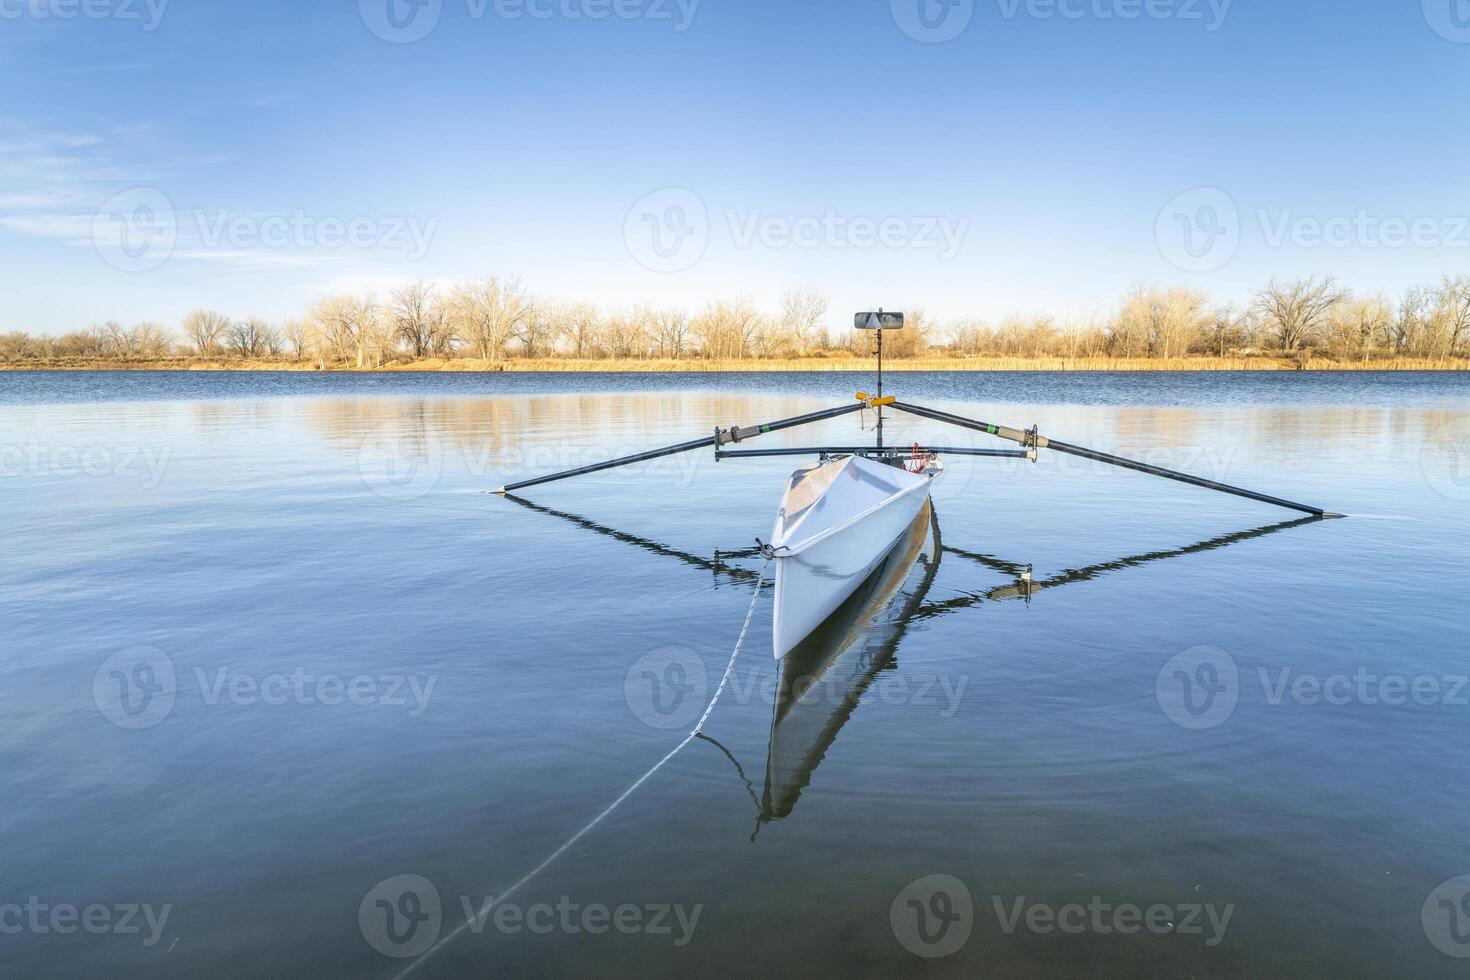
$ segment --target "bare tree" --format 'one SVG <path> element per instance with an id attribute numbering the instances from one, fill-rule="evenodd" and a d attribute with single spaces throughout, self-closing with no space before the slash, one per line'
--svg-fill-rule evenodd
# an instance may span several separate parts
<path id="1" fill-rule="evenodd" d="M 678 359 L 683 356 L 687 348 L 691 327 L 690 317 L 684 311 L 676 309 L 665 309 L 657 313 L 653 318 L 659 357 Z"/>
<path id="2" fill-rule="evenodd" d="M 782 319 L 761 315 L 756 320 L 754 330 L 750 337 L 748 353 L 758 359 L 794 356 L 798 350 L 798 341 Z"/>
<path id="3" fill-rule="evenodd" d="M 1075 327 L 1073 331 L 1074 336 L 1073 349 L 1074 356 L 1099 357 L 1106 355 L 1110 339 L 1106 327 L 1095 319 L 1089 319 L 1087 323 Z"/>
<path id="4" fill-rule="evenodd" d="M 905 311 L 905 322 L 902 330 L 884 332 L 883 340 L 885 357 L 904 358 L 920 357 L 928 354 L 930 343 L 930 335 L 933 331 L 933 324 L 924 307 L 914 306 Z"/>
<path id="5" fill-rule="evenodd" d="M 1463 345 L 1470 340 L 1470 277 L 1464 276 L 1453 277 L 1445 276 L 1435 293 L 1435 308 L 1433 317 L 1442 357 L 1459 357 Z"/>
<path id="6" fill-rule="evenodd" d="M 99 358 L 117 356 L 117 352 L 114 348 L 107 332 L 103 327 L 94 326 L 66 334 L 58 342 L 58 347 L 63 356 Z"/>
<path id="7" fill-rule="evenodd" d="M 1359 358 L 1366 361 L 1379 342 L 1387 339 L 1394 312 L 1380 296 L 1359 299 L 1346 300 L 1334 307 L 1329 316 L 1325 330 L 1327 347 L 1336 356 L 1347 358 Z"/>
<path id="8" fill-rule="evenodd" d="M 356 299 L 350 309 L 355 322 L 358 347 L 356 356 L 358 368 L 381 366 L 385 359 L 395 351 L 397 336 L 391 319 L 371 294 Z"/>
<path id="9" fill-rule="evenodd" d="M 447 317 L 435 299 L 432 286 L 419 281 L 393 291 L 387 312 L 397 335 L 416 358 L 422 358 L 432 353 L 437 353 L 443 346 L 442 337 Z"/>
<path id="10" fill-rule="evenodd" d="M 561 323 L 554 306 L 544 302 L 534 301 L 529 303 L 523 315 L 519 317 L 515 327 L 515 337 L 520 343 L 525 357 L 534 358 L 544 355 L 556 343 Z"/>
<path id="11" fill-rule="evenodd" d="M 507 343 L 515 336 L 530 308 L 530 300 L 517 278 L 503 280 L 488 276 L 485 280 L 465 283 L 456 288 L 451 304 L 454 330 L 457 335 L 471 345 L 477 357 L 496 362 L 504 356 Z"/>
<path id="12" fill-rule="evenodd" d="M 992 331 L 981 321 L 974 318 L 964 318 L 953 321 L 946 330 L 949 347 L 953 353 L 969 357 L 977 356 L 990 351 L 993 338 Z"/>
<path id="13" fill-rule="evenodd" d="M 559 308 L 557 314 L 560 324 L 559 334 L 568 340 L 571 355 L 578 359 L 586 359 L 595 355 L 601 329 L 601 316 L 596 308 L 588 304 L 572 304 Z"/>
<path id="14" fill-rule="evenodd" d="M 153 358 L 166 355 L 171 345 L 166 332 L 156 324 L 148 322 L 127 329 L 115 321 L 109 321 L 100 328 L 93 328 L 97 347 L 103 355 L 123 359 Z"/>
<path id="15" fill-rule="evenodd" d="M 284 350 L 288 352 L 294 361 L 298 362 L 304 359 L 309 334 L 305 324 L 301 320 L 289 319 L 282 324 L 281 333 Z"/>
<path id="16" fill-rule="evenodd" d="M 353 365 L 359 369 L 368 368 L 370 361 L 379 360 L 383 347 L 385 318 L 380 316 L 378 307 L 372 297 L 334 296 L 322 300 L 313 308 L 310 319 L 310 329 L 321 365 L 325 367 L 328 360 L 344 365 Z"/>
<path id="17" fill-rule="evenodd" d="M 1242 325 L 1244 318 L 1234 307 L 1227 305 L 1214 310 L 1205 317 L 1201 331 L 1199 343 L 1202 348 L 1215 357 L 1225 358 L 1231 349 L 1245 346 L 1245 332 Z"/>
<path id="18" fill-rule="evenodd" d="M 53 360 L 59 356 L 59 340 L 48 335 L 32 336 L 24 332 L 13 332 L 8 335 L 10 347 L 13 356 L 20 359 Z M 15 347 L 18 338 L 20 347 Z"/>
<path id="19" fill-rule="evenodd" d="M 116 321 L 107 321 L 101 328 L 107 350 L 114 356 L 125 359 L 136 355 L 129 332 Z"/>
<path id="20" fill-rule="evenodd" d="M 144 322 L 134 327 L 130 332 L 130 345 L 137 356 L 149 359 L 167 357 L 172 351 L 173 343 L 166 330 L 159 325 L 151 322 Z"/>
<path id="21" fill-rule="evenodd" d="M 453 309 L 452 301 L 440 299 L 435 302 L 430 312 L 431 333 L 429 350 L 432 355 L 439 357 L 449 357 L 453 355 L 460 340 L 457 330 L 457 323 L 452 315 Z"/>
<path id="22" fill-rule="evenodd" d="M 267 349 L 270 327 L 261 319 L 252 317 L 232 324 L 228 332 L 227 343 L 231 353 L 242 359 L 252 359 L 260 357 Z"/>
<path id="23" fill-rule="evenodd" d="M 286 321 L 278 330 L 257 317 L 236 323 L 210 310 L 194 310 L 182 321 L 185 341 L 178 343 L 154 322 L 127 327 L 113 320 L 53 338 L 14 332 L 0 336 L 0 360 L 11 362 L 81 359 L 152 360 L 186 348 L 202 356 L 315 358 L 321 366 L 374 368 L 395 357 L 453 356 L 461 348 L 493 362 L 513 352 L 528 357 L 679 358 L 694 353 L 711 360 L 799 356 L 836 343 L 858 355 L 872 355 L 873 334 L 852 330 L 830 339 L 823 328 L 827 303 L 816 291 L 795 289 L 785 293 L 779 315 L 765 314 L 748 299 L 714 301 L 693 318 L 681 310 L 636 307 L 605 316 L 588 304 L 560 305 L 530 299 L 517 281 L 492 278 L 461 284 L 440 299 L 431 285 L 419 282 L 394 291 L 385 307 L 368 295 L 323 297 L 303 320 Z M 1195 290 L 1133 286 L 1109 318 L 1060 323 L 1046 314 L 1007 317 L 994 326 L 973 318 L 952 320 L 941 331 L 920 307 L 909 307 L 906 330 L 885 335 L 885 354 L 895 358 L 924 356 L 940 336 L 948 353 L 958 356 L 1079 357 L 1111 356 L 1172 358 L 1190 354 L 1226 355 L 1268 346 L 1286 354 L 1321 344 L 1338 358 L 1368 360 L 1378 352 L 1446 361 L 1470 354 L 1470 274 L 1407 290 L 1394 308 L 1383 297 L 1354 298 L 1331 277 L 1269 283 L 1245 310 L 1207 307 L 1207 296 Z"/>
<path id="24" fill-rule="evenodd" d="M 1339 287 L 1333 278 L 1308 277 L 1281 284 L 1275 279 L 1256 297 L 1255 305 L 1283 352 L 1293 352 L 1314 339 L 1323 328 L 1332 309 L 1348 297 L 1348 293 Z"/>
<path id="25" fill-rule="evenodd" d="M 750 299 L 742 299 L 732 309 L 732 323 L 738 342 L 737 358 L 749 357 L 754 348 L 756 337 L 762 326 L 762 315 Z"/>
<path id="26" fill-rule="evenodd" d="M 691 325 L 691 329 L 699 339 L 702 357 L 714 360 L 737 360 L 749 356 L 761 326 L 761 314 L 748 299 L 735 301 L 718 301 L 710 304 Z"/>
<path id="27" fill-rule="evenodd" d="M 610 354 L 615 358 L 628 359 L 647 356 L 649 337 L 649 314 L 644 308 L 636 307 L 628 311 L 617 311 L 607 317 L 604 326 L 604 340 Z"/>
<path id="28" fill-rule="evenodd" d="M 1135 285 L 1125 297 L 1118 314 L 1112 321 L 1109 328 L 1110 346 L 1114 355 L 1129 358 L 1143 354 L 1147 350 L 1152 326 L 1152 306 L 1149 291 L 1140 285 Z"/>
<path id="29" fill-rule="evenodd" d="M 18 361 L 33 356 L 32 340 L 26 332 L 14 331 L 0 336 L 0 361 Z"/>
<path id="30" fill-rule="evenodd" d="M 725 344 L 726 335 L 724 304 L 716 302 L 707 303 L 705 309 L 694 317 L 691 328 L 698 342 L 700 353 L 705 359 L 718 359 Z"/>
<path id="31" fill-rule="evenodd" d="M 260 332 L 260 336 L 263 353 L 273 358 L 279 358 L 283 353 L 287 344 L 280 330 L 268 323 L 263 323 Z"/>
<path id="32" fill-rule="evenodd" d="M 1054 318 L 1048 314 L 1035 314 L 1027 320 L 1020 348 L 1021 356 L 1038 357 L 1054 353 L 1060 349 L 1060 331 Z"/>
<path id="33" fill-rule="evenodd" d="M 1251 304 L 1244 308 L 1238 321 L 1241 334 L 1241 344 L 1243 352 L 1249 354 L 1255 353 L 1266 345 L 1268 337 L 1263 315 Z"/>
<path id="34" fill-rule="evenodd" d="M 1433 298 L 1428 290 L 1415 287 L 1406 290 L 1400 302 L 1397 314 L 1389 325 L 1389 340 L 1395 354 L 1404 355 L 1421 351 L 1432 313 Z"/>
<path id="35" fill-rule="evenodd" d="M 1199 292 L 1182 288 L 1164 290 L 1135 285 L 1125 297 L 1119 312 L 1113 321 L 1111 331 L 1115 353 L 1127 358 L 1148 354 L 1168 358 L 1181 355 L 1200 343 L 1207 319 L 1205 311 L 1207 297 Z"/>
<path id="36" fill-rule="evenodd" d="M 1182 355 L 1197 343 L 1205 326 L 1207 297 L 1203 293 L 1183 288 L 1175 288 L 1162 293 L 1154 293 L 1154 312 L 1151 345 L 1157 355 L 1166 359 Z"/>
<path id="37" fill-rule="evenodd" d="M 223 346 L 230 323 L 229 319 L 221 314 L 203 309 L 190 312 L 183 320 L 183 334 L 197 355 L 208 356 L 218 353 Z"/>
<path id="38" fill-rule="evenodd" d="M 783 298 L 783 309 L 781 324 L 787 334 L 794 342 L 797 354 L 805 356 L 812 348 L 826 348 L 827 340 L 824 319 L 828 310 L 827 300 L 818 291 L 807 289 L 793 289 L 787 291 Z"/>

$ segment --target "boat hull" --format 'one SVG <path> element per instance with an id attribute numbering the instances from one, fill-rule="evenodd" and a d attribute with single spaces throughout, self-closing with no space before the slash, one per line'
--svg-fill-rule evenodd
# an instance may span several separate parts
<path id="1" fill-rule="evenodd" d="M 931 479 L 925 476 L 858 519 L 824 535 L 795 554 L 776 557 L 773 651 L 778 661 L 820 626 L 883 562 L 929 500 Z"/>
<path id="2" fill-rule="evenodd" d="M 865 692 L 880 673 L 893 665 L 895 653 L 910 618 L 927 596 L 940 564 L 940 535 L 931 504 L 921 509 L 879 568 L 830 617 L 779 662 L 780 683 L 774 705 L 761 810 L 761 823 L 788 816 Z"/>

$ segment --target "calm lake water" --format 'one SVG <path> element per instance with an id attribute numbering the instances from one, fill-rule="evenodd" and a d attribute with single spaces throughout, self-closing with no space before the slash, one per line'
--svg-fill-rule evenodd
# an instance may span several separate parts
<path id="1" fill-rule="evenodd" d="M 0 375 L 0 718 L 0 975 L 261 976 L 725 975 L 1251 977 L 1463 976 L 1470 949 L 1470 521 L 1470 378 L 1445 375 L 895 375 L 888 384 L 906 399 L 1342 511 L 1347 520 L 1305 521 L 1267 506 L 1048 453 L 1038 461 L 952 459 L 932 516 L 785 676 L 770 657 L 770 590 L 758 596 L 749 639 L 706 730 L 547 866 L 537 869 L 682 741 L 716 687 L 755 593 L 753 539 L 768 535 L 791 458 L 720 462 L 703 452 L 525 491 L 523 503 L 483 493 L 510 480 L 844 403 L 867 375 L 373 375 L 81 373 Z M 1005 447 L 982 436 L 890 415 L 891 441 Z M 796 446 L 870 439 L 852 415 L 755 444 Z M 535 871 L 484 923 L 465 919 Z"/>

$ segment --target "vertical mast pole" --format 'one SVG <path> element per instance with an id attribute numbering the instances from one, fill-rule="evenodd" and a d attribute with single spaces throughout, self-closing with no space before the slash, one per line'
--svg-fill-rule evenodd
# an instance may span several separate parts
<path id="1" fill-rule="evenodd" d="M 883 346 L 882 336 L 883 332 L 881 326 L 877 329 L 877 396 L 880 400 L 883 396 L 883 381 L 882 368 Z M 880 452 L 884 449 L 883 436 L 883 408 L 881 404 L 876 407 L 877 415 L 877 440 L 876 447 Z M 879 313 L 881 322 L 882 309 Z"/>

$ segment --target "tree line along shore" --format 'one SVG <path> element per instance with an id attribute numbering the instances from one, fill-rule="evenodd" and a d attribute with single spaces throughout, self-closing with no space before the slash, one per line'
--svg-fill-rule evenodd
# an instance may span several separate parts
<path id="1" fill-rule="evenodd" d="M 0 369 L 119 369 L 581 371 L 867 370 L 871 367 L 872 335 L 846 327 L 832 329 L 827 300 L 815 290 L 788 290 L 779 312 L 765 312 L 747 300 L 716 300 L 697 313 L 647 306 L 608 311 L 583 303 L 560 303 L 533 296 L 516 279 L 487 278 L 444 287 L 417 281 L 385 295 L 342 295 L 323 298 L 299 318 L 276 323 L 201 309 L 186 315 L 177 331 L 151 321 L 130 326 L 111 321 L 53 337 L 20 331 L 0 334 Z M 1328 276 L 1271 282 L 1244 306 L 1216 303 L 1203 291 L 1185 288 L 1133 287 L 1108 315 L 1085 322 L 1063 322 L 1047 314 L 1015 315 L 991 322 L 965 317 L 940 323 L 918 308 L 909 308 L 905 330 L 885 334 L 885 358 L 894 370 L 1463 370 L 1470 366 L 1470 275 L 1406 290 L 1400 297 L 1356 295 Z"/>

